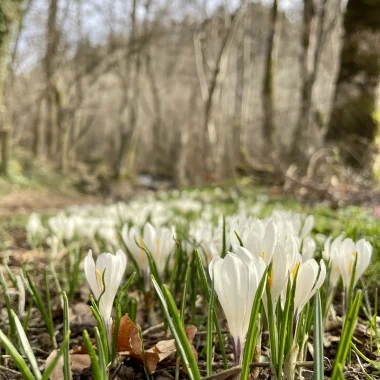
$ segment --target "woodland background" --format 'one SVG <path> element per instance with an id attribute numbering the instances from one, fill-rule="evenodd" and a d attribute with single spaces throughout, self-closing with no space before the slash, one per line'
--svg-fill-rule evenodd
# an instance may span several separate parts
<path id="1" fill-rule="evenodd" d="M 1 172 L 5 177 L 19 171 L 27 173 L 35 166 L 49 165 L 63 177 L 76 173 L 86 192 L 115 180 L 137 178 L 149 182 L 164 179 L 176 186 L 197 185 L 224 180 L 248 173 L 254 173 L 264 178 L 301 180 L 306 177 L 309 184 L 319 176 L 327 184 L 349 178 L 361 183 L 373 180 L 378 174 L 377 162 L 379 114 L 380 50 L 380 0 L 270 0 L 266 1 L 168 0 L 0 0 L 0 108 Z M 91 179 L 96 179 L 98 185 L 90 187 Z"/>

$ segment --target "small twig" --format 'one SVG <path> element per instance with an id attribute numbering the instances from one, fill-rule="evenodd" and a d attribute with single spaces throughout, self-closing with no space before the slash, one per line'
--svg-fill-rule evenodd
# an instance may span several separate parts
<path id="1" fill-rule="evenodd" d="M 1 364 L 0 367 L 0 371 L 5 371 L 17 376 L 22 377 L 21 373 L 11 369 L 3 366 Z"/>
<path id="2" fill-rule="evenodd" d="M 142 334 L 143 337 L 148 335 L 148 334 L 161 329 L 164 327 L 164 323 L 163 322 L 156 325 L 150 327 L 143 331 Z"/>

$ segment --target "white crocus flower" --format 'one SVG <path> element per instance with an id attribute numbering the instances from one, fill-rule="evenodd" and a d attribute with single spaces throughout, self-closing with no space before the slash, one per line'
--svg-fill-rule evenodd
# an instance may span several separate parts
<path id="1" fill-rule="evenodd" d="M 27 236 L 27 240 L 29 245 L 32 246 L 39 244 L 45 235 L 45 230 L 42 224 L 39 214 L 35 213 L 32 213 L 29 218 L 26 226 Z"/>
<path id="2" fill-rule="evenodd" d="M 301 239 L 305 237 L 311 232 L 314 227 L 315 221 L 315 219 L 313 215 L 308 215 L 305 219 L 301 230 L 300 233 L 300 237 Z"/>
<path id="3" fill-rule="evenodd" d="M 319 266 L 315 259 L 309 259 L 299 265 L 296 282 L 295 296 L 294 301 L 294 314 L 295 322 L 297 322 L 297 319 L 302 309 L 309 300 L 313 297 L 316 292 L 322 285 L 325 279 L 326 275 L 326 268 L 325 264 L 322 259 Z"/>
<path id="4" fill-rule="evenodd" d="M 224 311 L 232 338 L 233 345 L 235 353 L 235 361 L 239 363 L 249 325 L 250 316 L 255 295 L 262 276 L 265 269 L 265 265 L 262 259 L 256 259 L 249 251 L 242 247 L 234 246 L 234 253 L 228 252 L 224 259 L 219 256 L 215 256 L 212 260 L 209 266 L 209 272 L 213 282 L 215 291 L 218 296 L 221 305 Z"/>
<path id="5" fill-rule="evenodd" d="M 353 285 L 355 285 L 359 279 L 364 273 L 370 263 L 372 254 L 372 248 L 371 244 L 367 241 L 363 239 L 360 240 L 355 244 L 353 240 L 348 238 L 341 243 L 339 255 L 337 255 L 337 260 L 342 278 L 343 284 L 346 290 L 349 288 L 351 279 L 353 272 L 355 261 L 357 259 L 356 267 L 355 276 Z"/>
<path id="6" fill-rule="evenodd" d="M 144 225 L 143 238 L 146 247 L 150 252 L 154 259 L 159 273 L 162 275 L 164 271 L 167 260 L 173 249 L 175 245 L 175 234 L 174 230 L 164 227 L 160 227 L 156 228 L 152 226 L 149 222 Z"/>
<path id="7" fill-rule="evenodd" d="M 314 255 L 316 248 L 316 244 L 315 240 L 311 237 L 310 236 L 306 236 L 303 240 L 302 245 L 302 258 L 303 262 L 304 262 L 314 257 Z"/>
<path id="8" fill-rule="evenodd" d="M 273 307 L 274 310 L 281 294 L 286 286 L 288 279 L 289 275 L 292 275 L 297 268 L 297 264 L 299 261 L 299 254 L 297 248 L 297 244 L 293 236 L 290 236 L 285 243 L 277 243 L 274 252 L 272 262 L 272 267 L 270 277 L 268 277 L 268 280 L 270 288 Z M 265 307 L 267 302 L 264 302 Z"/>
<path id="9" fill-rule="evenodd" d="M 148 261 L 144 249 L 139 247 L 144 247 L 144 243 L 143 238 L 139 230 L 135 225 L 130 228 L 129 229 L 127 224 L 125 224 L 122 229 L 121 234 L 124 243 L 136 261 L 145 277 L 147 275 L 148 267 Z M 137 246 L 136 241 L 138 244 Z"/>
<path id="10" fill-rule="evenodd" d="M 255 220 L 248 220 L 242 228 L 238 231 L 232 228 L 230 232 L 231 245 L 239 245 L 236 233 L 238 234 L 243 244 L 243 246 L 257 258 L 261 257 L 267 266 L 271 261 L 275 245 L 277 240 L 276 237 L 276 228 L 273 220 L 269 220 L 266 224 L 257 219 Z"/>
<path id="11" fill-rule="evenodd" d="M 339 258 L 341 245 L 343 240 L 342 236 L 338 236 L 337 238 L 332 241 L 332 236 L 326 239 L 324 245 L 324 249 L 322 253 L 322 258 L 328 263 L 330 272 L 329 279 L 329 288 L 331 292 L 333 288 L 334 289 L 340 277 L 340 262 Z"/>
<path id="12" fill-rule="evenodd" d="M 98 256 L 96 262 L 96 264 L 93 258 L 91 249 L 85 258 L 84 263 L 84 268 L 86 277 L 92 292 L 95 298 L 99 303 L 99 310 L 107 329 L 108 341 L 111 345 L 112 324 L 112 320 L 111 316 L 113 304 L 116 294 L 122 280 L 127 264 L 127 258 L 125 254 L 122 250 L 118 250 L 115 255 L 108 253 L 103 253 Z"/>

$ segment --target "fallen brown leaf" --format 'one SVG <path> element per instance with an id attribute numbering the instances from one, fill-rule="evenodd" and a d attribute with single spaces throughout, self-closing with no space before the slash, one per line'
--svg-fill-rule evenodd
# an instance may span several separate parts
<path id="1" fill-rule="evenodd" d="M 118 352 L 123 352 L 128 351 L 135 354 L 140 354 L 142 350 L 142 343 L 139 334 L 139 328 L 132 322 L 127 314 L 121 318 L 118 334 L 117 343 L 116 348 Z"/>

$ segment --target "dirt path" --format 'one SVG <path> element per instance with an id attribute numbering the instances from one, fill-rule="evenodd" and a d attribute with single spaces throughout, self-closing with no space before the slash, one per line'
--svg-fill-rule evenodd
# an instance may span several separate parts
<path id="1" fill-rule="evenodd" d="M 81 194 L 67 195 L 58 193 L 54 193 L 44 190 L 29 190 L 17 190 L 3 196 L 0 196 L 0 218 L 5 217 L 9 217 L 13 215 L 25 215 L 34 212 L 40 212 L 42 211 L 47 212 L 62 209 L 69 206 L 83 204 L 91 204 L 100 203 L 103 201 L 100 197 L 80 195 Z"/>

